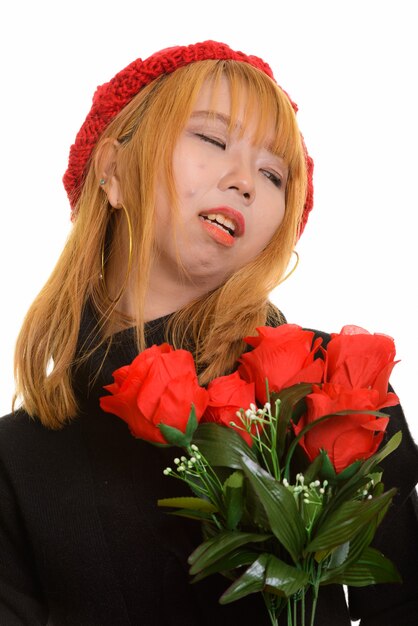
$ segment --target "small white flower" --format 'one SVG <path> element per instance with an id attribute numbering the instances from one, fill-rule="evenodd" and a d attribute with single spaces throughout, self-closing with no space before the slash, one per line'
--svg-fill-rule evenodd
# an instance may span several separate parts
<path id="1" fill-rule="evenodd" d="M 191 445 L 191 450 L 194 451 L 198 451 L 198 446 L 194 444 Z"/>
<path id="2" fill-rule="evenodd" d="M 180 459 L 179 458 L 175 458 L 174 461 L 174 462 L 177 466 L 180 462 Z"/>

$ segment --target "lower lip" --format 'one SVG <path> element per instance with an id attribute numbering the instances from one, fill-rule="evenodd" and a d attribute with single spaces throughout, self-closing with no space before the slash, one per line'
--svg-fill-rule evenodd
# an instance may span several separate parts
<path id="1" fill-rule="evenodd" d="M 223 229 L 219 227 L 204 219 L 200 219 L 203 227 L 211 237 L 213 239 L 218 243 L 227 247 L 232 247 L 235 243 L 235 238 Z"/>

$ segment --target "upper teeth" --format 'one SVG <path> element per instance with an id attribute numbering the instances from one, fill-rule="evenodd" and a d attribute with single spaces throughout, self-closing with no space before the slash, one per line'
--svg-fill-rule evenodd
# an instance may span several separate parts
<path id="1" fill-rule="evenodd" d="M 206 216 L 208 220 L 214 221 L 216 220 L 217 222 L 234 231 L 236 227 L 234 222 L 223 215 L 221 214 L 210 214 Z"/>

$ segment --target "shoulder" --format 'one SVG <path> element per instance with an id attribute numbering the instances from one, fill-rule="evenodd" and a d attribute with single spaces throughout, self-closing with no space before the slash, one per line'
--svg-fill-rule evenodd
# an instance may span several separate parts
<path id="1" fill-rule="evenodd" d="M 0 418 L 0 451 L 2 448 L 6 449 L 25 439 L 29 440 L 35 435 L 43 429 L 41 423 L 37 419 L 30 417 L 24 410 L 17 410 L 17 411 Z"/>
<path id="2" fill-rule="evenodd" d="M 19 409 L 14 412 L 0 418 L 0 448 L 6 444 L 12 445 L 14 442 L 33 441 L 44 436 L 48 436 L 47 433 L 58 432 L 45 428 L 37 417 L 32 417 L 22 409 Z"/>
<path id="3" fill-rule="evenodd" d="M 72 424 L 59 430 L 51 430 L 42 425 L 39 419 L 30 417 L 24 410 L 18 410 L 13 413 L 0 418 L 0 475 L 7 476 L 13 481 L 12 476 L 17 482 L 34 481 L 36 476 L 43 475 L 49 471 L 55 471 L 55 468 L 66 463 L 70 463 L 78 443 L 77 428 Z"/>

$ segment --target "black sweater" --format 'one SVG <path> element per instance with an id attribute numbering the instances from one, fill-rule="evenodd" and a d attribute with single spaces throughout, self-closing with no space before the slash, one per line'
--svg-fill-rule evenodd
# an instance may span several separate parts
<path id="1" fill-rule="evenodd" d="M 245 625 L 268 626 L 267 614 L 259 594 L 226 606 L 219 605 L 217 599 L 230 583 L 218 575 L 193 585 L 189 583 L 187 557 L 201 540 L 199 523 L 172 516 L 156 505 L 156 499 L 180 494 L 183 484 L 163 475 L 163 470 L 179 452 L 172 448 L 158 448 L 133 437 L 122 420 L 99 409 L 98 397 L 104 394 L 102 386 L 112 381 L 111 372 L 132 360 L 136 354 L 133 331 L 127 330 L 115 335 L 100 378 L 93 383 L 89 382 L 104 354 L 100 349 L 75 375 L 75 385 L 80 403 L 80 415 L 62 430 L 50 431 L 22 411 L 0 419 L 0 626 L 226 626 Z M 390 456 L 384 475 L 386 487 L 397 486 L 399 491 L 375 541 L 385 555 L 395 561 L 404 579 L 403 585 L 379 585 L 350 592 L 352 619 L 362 619 L 362 626 L 416 626 L 418 622 L 418 519 L 414 487 L 418 478 L 418 453 L 409 433 L 401 409 L 390 409 L 391 420 L 389 435 L 401 428 L 404 436 L 401 447 Z M 316 625 L 321 626 L 348 626 L 350 622 L 342 588 L 333 584 L 320 590 Z M 147 345 L 163 342 L 161 320 L 147 326 Z M 84 319 L 80 339 L 80 347 L 90 334 L 92 319 Z"/>

